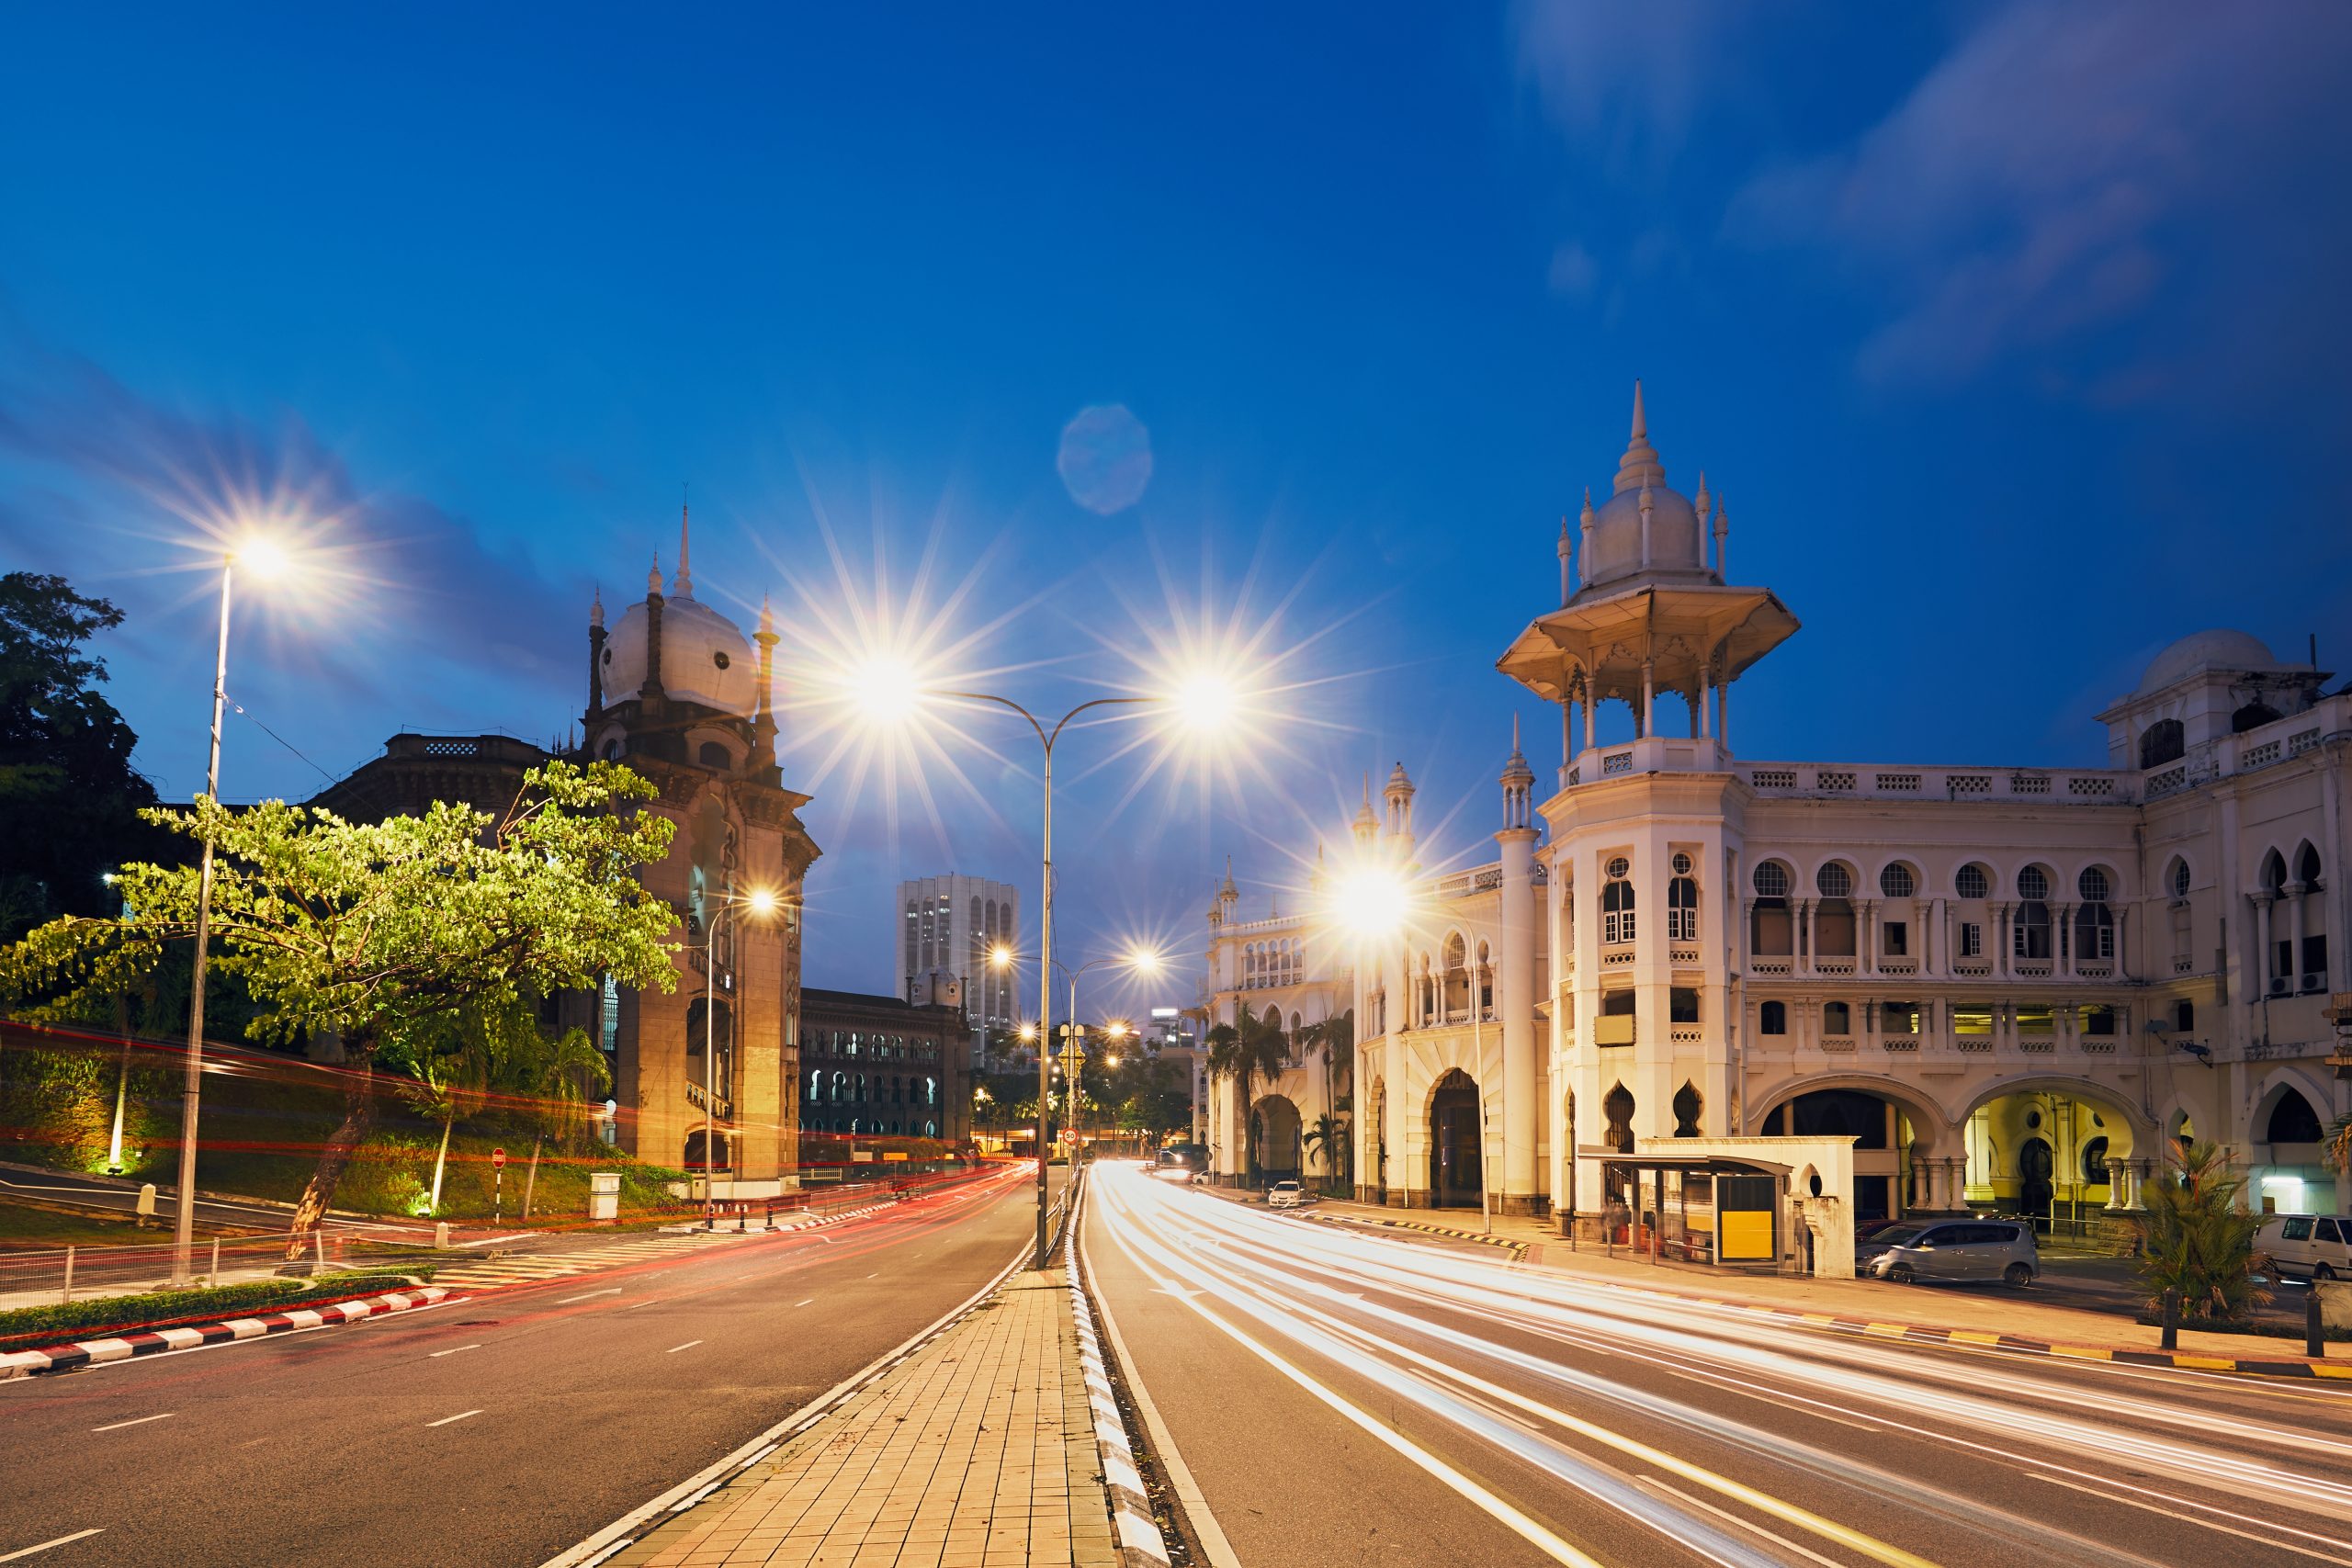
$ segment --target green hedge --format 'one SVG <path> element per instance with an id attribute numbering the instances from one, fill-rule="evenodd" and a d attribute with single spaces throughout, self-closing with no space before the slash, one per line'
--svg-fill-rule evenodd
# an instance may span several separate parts
<path id="1" fill-rule="evenodd" d="M 347 1272 L 318 1279 L 267 1280 L 202 1289 L 159 1292 L 0 1312 L 0 1351 L 37 1348 L 92 1333 L 202 1324 L 327 1301 L 335 1301 L 409 1287 L 408 1274 Z M 419 1276 L 430 1276 L 430 1265 L 413 1271 Z"/>

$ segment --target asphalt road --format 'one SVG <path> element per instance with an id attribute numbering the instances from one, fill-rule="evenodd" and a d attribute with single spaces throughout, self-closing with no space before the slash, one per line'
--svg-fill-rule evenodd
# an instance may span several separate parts
<path id="1" fill-rule="evenodd" d="M 718 1245 L 658 1268 L 612 1270 L 483 1294 L 407 1314 L 0 1385 L 0 1558 L 82 1530 L 101 1531 L 20 1560 L 45 1568 L 83 1565 L 251 1564 L 308 1561 L 537 1565 L 731 1451 L 960 1303 L 1012 1260 L 1034 1233 L 1034 1180 L 1002 1178 L 834 1227 Z"/>
<path id="2" fill-rule="evenodd" d="M 1098 1170 L 1084 1224 L 1086 1262 L 1142 1387 L 1241 1563 L 1302 1568 L 1541 1563 L 1683 1564 L 2352 1563 L 2352 1391 L 2328 1386 L 1899 1345 L 1769 1325 L 1726 1310 L 1249 1208 L 1114 1166 Z"/>

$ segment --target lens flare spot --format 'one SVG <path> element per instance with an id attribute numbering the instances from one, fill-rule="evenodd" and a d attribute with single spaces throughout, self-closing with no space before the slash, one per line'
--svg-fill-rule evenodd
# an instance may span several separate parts
<path id="1" fill-rule="evenodd" d="M 1080 411 L 1063 429 L 1057 461 L 1057 471 L 1067 490 L 1078 505 L 1107 517 L 1138 502 L 1151 478 L 1153 464 L 1148 431 L 1124 404 L 1091 406 Z"/>

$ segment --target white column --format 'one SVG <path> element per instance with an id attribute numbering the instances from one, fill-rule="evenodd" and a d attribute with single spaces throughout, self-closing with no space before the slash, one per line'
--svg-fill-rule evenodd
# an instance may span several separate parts
<path id="1" fill-rule="evenodd" d="M 1640 738 L 1647 739 L 1655 733 L 1654 714 L 1655 683 L 1653 660 L 1645 655 L 1642 666 L 1642 705 L 1640 719 Z"/>
<path id="2" fill-rule="evenodd" d="M 1858 973 L 1865 976 L 1874 972 L 1876 953 L 1878 945 L 1878 899 L 1863 899 L 1858 901 L 1860 917 L 1860 923 L 1861 928 L 1858 943 Z"/>
<path id="3" fill-rule="evenodd" d="M 1702 738 L 1712 738 L 1713 731 L 1713 687 L 1711 665 L 1702 664 L 1700 676 L 1700 699 L 1698 705 Z"/>
<path id="4" fill-rule="evenodd" d="M 1596 743 L 1596 717 L 1595 711 L 1599 697 L 1589 678 L 1584 688 L 1584 699 L 1582 717 L 1583 725 L 1583 746 L 1586 750 L 1591 750 Z"/>
<path id="5" fill-rule="evenodd" d="M 2286 891 L 2290 899 L 2291 961 L 2288 967 L 2289 976 L 2298 984 L 2303 969 L 2303 954 L 2306 931 L 2306 908 L 2309 886 L 2301 882 L 2287 884 Z"/>
<path id="6" fill-rule="evenodd" d="M 1536 1166 L 1538 1049 L 1533 1010 L 1536 960 L 1537 891 L 1532 878 L 1535 829 L 1515 826 L 1498 833 L 1502 866 L 1499 908 L 1500 942 L 1496 993 L 1501 1040 L 1503 1077 L 1501 1197 L 1506 1213 L 1533 1213 L 1543 1188 Z M 1473 1006 L 1478 1004 L 1474 985 Z"/>
<path id="7" fill-rule="evenodd" d="M 1798 917 L 1795 945 L 1798 950 L 1796 967 L 1798 973 L 1809 975 L 1814 972 L 1813 913 L 1815 901 L 1809 897 L 1801 897 L 1798 901 Z"/>
<path id="8" fill-rule="evenodd" d="M 2257 987 L 2254 995 L 2257 997 L 2267 994 L 2275 959 L 2275 922 L 2273 896 L 2267 892 L 2255 895 L 2260 946 L 2256 967 Z"/>
<path id="9" fill-rule="evenodd" d="M 2072 945 L 2072 904 L 2052 903 L 2050 907 L 2052 921 L 2052 942 L 2054 973 L 2060 977 L 2073 978 L 2075 955 Z"/>

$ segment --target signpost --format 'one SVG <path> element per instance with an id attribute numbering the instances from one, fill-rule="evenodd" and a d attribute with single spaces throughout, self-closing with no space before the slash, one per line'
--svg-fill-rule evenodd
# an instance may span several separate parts
<path id="1" fill-rule="evenodd" d="M 494 1147 L 492 1154 L 494 1175 L 494 1224 L 503 1224 L 503 1171 L 507 1160 L 506 1151 L 502 1147 Z"/>

